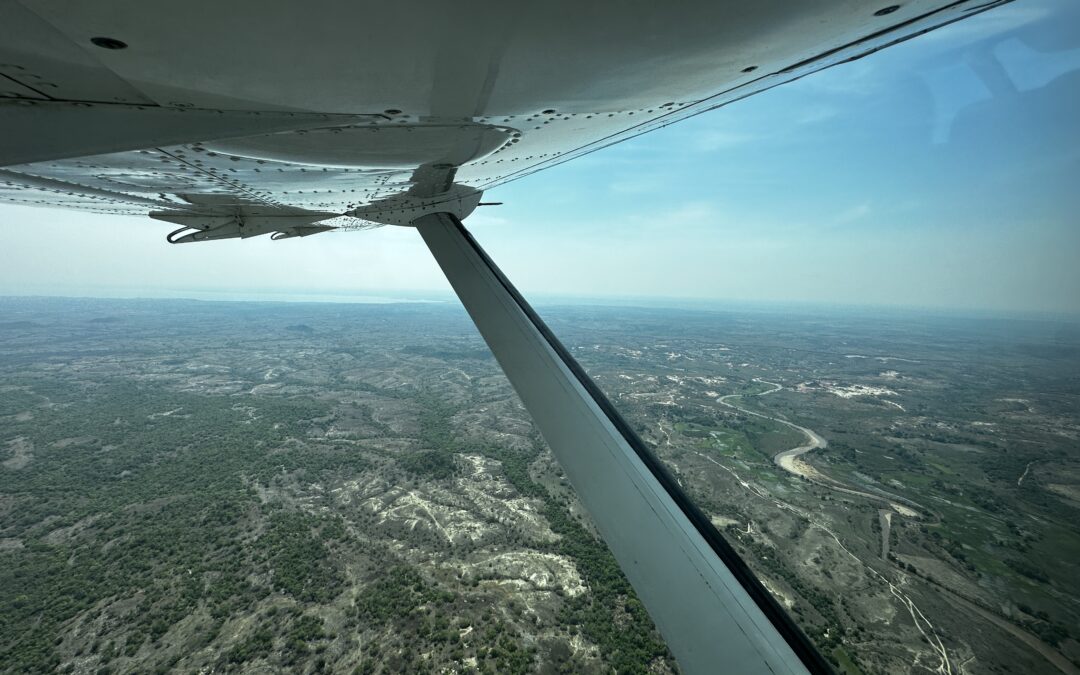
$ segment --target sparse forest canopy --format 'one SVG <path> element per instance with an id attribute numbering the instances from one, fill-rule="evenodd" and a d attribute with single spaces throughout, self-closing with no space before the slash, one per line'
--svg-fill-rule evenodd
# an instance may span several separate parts
<path id="1" fill-rule="evenodd" d="M 595 537 L 579 503 L 462 311 L 439 307 L 0 299 L 0 590 L 0 670 L 7 672 L 444 672 L 668 672 L 676 666 L 607 548 Z M 568 307 L 550 310 L 566 343 L 750 565 L 842 672 L 889 672 L 909 668 L 911 652 L 930 664 L 934 653 L 885 579 L 928 617 L 955 667 L 969 655 L 1008 672 L 1035 672 L 1047 665 L 1036 651 L 957 603 L 972 603 L 1059 654 L 1074 654 L 1080 620 L 1073 601 L 1080 554 L 1080 469 L 1075 452 L 1078 350 L 1080 330 L 1065 324 L 971 322 L 942 318 L 771 315 Z M 801 458 L 850 492 L 777 468 L 773 455 L 806 440 L 777 419 L 812 428 L 830 444 Z M 719 403 L 729 393 L 742 405 L 762 418 Z M 864 619 L 893 613 L 889 625 Z"/>
<path id="2" fill-rule="evenodd" d="M 414 477 L 438 480 L 448 478 L 457 473 L 453 454 L 444 450 L 427 450 L 409 454 L 401 459 L 399 463 L 402 469 L 410 475 Z"/>

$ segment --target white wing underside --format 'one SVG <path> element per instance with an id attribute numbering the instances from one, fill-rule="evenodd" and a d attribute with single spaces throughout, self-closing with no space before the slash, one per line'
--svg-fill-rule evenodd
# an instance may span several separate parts
<path id="1" fill-rule="evenodd" d="M 912 0 L 898 7 L 856 0 L 695 1 L 671 4 L 652 1 L 586 2 L 562 0 L 514 5 L 492 2 L 274 3 L 252 0 L 151 3 L 121 0 L 103 5 L 52 0 L 0 0 L 0 122 L 0 201 L 155 217 L 179 224 L 260 212 L 259 233 L 311 234 L 304 227 L 355 229 L 399 221 L 401 213 L 431 212 L 433 199 L 465 199 L 464 216 L 482 191 L 953 21 L 999 2 Z M 101 35 L 127 43 L 124 49 L 104 49 L 90 40 Z"/>

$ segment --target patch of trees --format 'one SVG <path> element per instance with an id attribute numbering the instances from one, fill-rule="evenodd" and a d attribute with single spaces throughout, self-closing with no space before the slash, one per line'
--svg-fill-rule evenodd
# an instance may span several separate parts
<path id="1" fill-rule="evenodd" d="M 989 512 L 1000 514 L 1013 511 L 1008 502 L 990 490 L 981 491 L 977 490 L 973 490 L 967 495 L 975 505 Z"/>
<path id="2" fill-rule="evenodd" d="M 673 407 L 666 411 L 666 415 L 674 421 L 695 425 L 702 427 L 715 427 L 717 422 L 714 416 L 702 412 L 691 408 L 677 407 Z"/>
<path id="3" fill-rule="evenodd" d="M 436 587 L 427 583 L 415 568 L 405 565 L 400 565 L 387 571 L 377 580 L 365 587 L 364 591 L 356 600 L 356 613 L 367 625 L 379 627 L 405 619 L 428 603 L 438 603 L 447 599 Z"/>
<path id="4" fill-rule="evenodd" d="M 325 540 L 342 537 L 345 531 L 337 518 L 320 519 L 300 512 L 281 512 L 271 515 L 269 530 L 258 540 L 258 546 L 271 568 L 275 587 L 303 602 L 324 603 L 336 596 L 343 588 L 344 578 L 331 559 Z"/>
<path id="5" fill-rule="evenodd" d="M 273 648 L 274 635 L 268 628 L 262 627 L 252 635 L 232 647 L 225 655 L 225 661 L 230 664 L 239 664 L 248 661 L 269 656 Z"/>
<path id="6" fill-rule="evenodd" d="M 453 454 L 445 450 L 428 450 L 412 453 L 403 457 L 398 461 L 398 465 L 411 476 L 417 478 L 426 478 L 436 480 L 442 480 L 456 475 L 458 471 Z"/>
<path id="7" fill-rule="evenodd" d="M 1046 573 L 1038 567 L 1027 560 L 1006 557 L 1002 560 L 1010 569 L 1032 580 L 1042 583 L 1049 583 L 1050 580 Z"/>

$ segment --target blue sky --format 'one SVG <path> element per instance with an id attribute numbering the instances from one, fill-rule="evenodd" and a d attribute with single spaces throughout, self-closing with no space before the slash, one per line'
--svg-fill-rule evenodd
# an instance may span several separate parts
<path id="1" fill-rule="evenodd" d="M 648 296 L 760 302 L 791 302 L 1080 313 L 1080 30 L 1080 6 L 1069 0 L 1017 0 L 1011 4 L 863 59 L 820 73 L 496 189 L 485 197 L 505 205 L 480 209 L 466 224 L 525 293 L 603 296 Z M 415 233 L 402 227 L 274 242 L 265 239 L 173 247 L 166 244 L 160 222 L 4 206 L 0 208 L 0 294 L 157 295 L 191 296 L 203 291 L 229 297 L 447 290 L 447 285 Z"/>

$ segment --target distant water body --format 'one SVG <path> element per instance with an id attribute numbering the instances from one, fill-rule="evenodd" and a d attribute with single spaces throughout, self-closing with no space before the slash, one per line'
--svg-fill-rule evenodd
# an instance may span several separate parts
<path id="1" fill-rule="evenodd" d="M 448 303 L 451 298 L 440 298 L 436 296 L 408 295 L 383 295 L 316 293 L 292 293 L 275 291 L 259 292 L 198 291 L 179 291 L 152 297 L 162 297 L 217 301 L 247 301 L 315 303 L 376 304 L 419 303 Z"/>
<path id="2" fill-rule="evenodd" d="M 31 289 L 19 296 L 116 299 L 181 300 L 256 302 L 323 303 L 356 304 L 389 304 L 412 303 L 441 304 L 457 300 L 452 295 L 436 292 L 391 291 L 387 293 L 341 292 L 326 291 L 310 293 L 280 290 L 250 290 L 236 291 L 228 289 L 173 289 L 95 288 L 87 287 L 76 289 Z"/>

